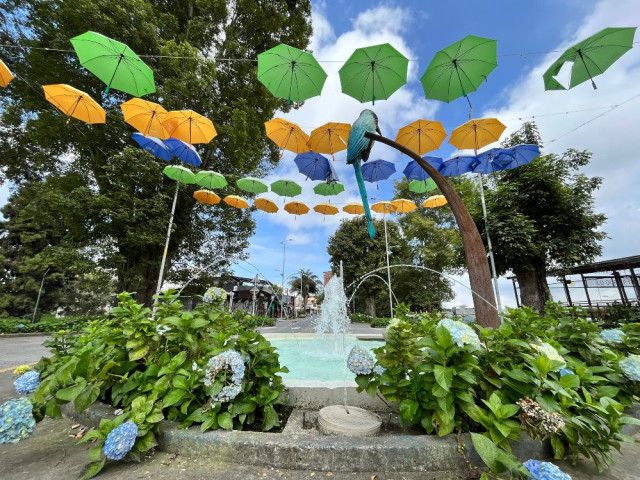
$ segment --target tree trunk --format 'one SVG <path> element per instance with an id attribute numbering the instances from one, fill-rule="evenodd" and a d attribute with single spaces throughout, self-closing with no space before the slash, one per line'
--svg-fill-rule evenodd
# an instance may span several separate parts
<path id="1" fill-rule="evenodd" d="M 375 319 L 376 315 L 375 297 L 370 296 L 366 296 L 365 299 L 365 314 Z"/>
<path id="2" fill-rule="evenodd" d="M 522 304 L 530 307 L 542 314 L 544 314 L 545 303 L 552 299 L 546 278 L 546 268 L 544 262 L 535 262 L 534 268 L 523 270 L 515 270 L 513 271 L 517 279 L 520 289 L 521 300 Z"/>

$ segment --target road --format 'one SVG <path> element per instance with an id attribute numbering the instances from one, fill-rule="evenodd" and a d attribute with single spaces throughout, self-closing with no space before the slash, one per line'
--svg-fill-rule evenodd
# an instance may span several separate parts
<path id="1" fill-rule="evenodd" d="M 48 335 L 33 334 L 28 336 L 22 336 L 0 335 L 0 372 L 5 371 L 21 364 L 37 362 L 41 357 L 49 354 L 48 349 L 41 344 L 48 339 Z"/>

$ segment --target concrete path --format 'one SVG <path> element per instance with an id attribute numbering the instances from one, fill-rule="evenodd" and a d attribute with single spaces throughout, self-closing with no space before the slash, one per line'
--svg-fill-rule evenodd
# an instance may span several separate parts
<path id="1" fill-rule="evenodd" d="M 263 333 L 276 333 L 280 334 L 293 333 L 315 333 L 314 328 L 317 316 L 313 315 L 296 319 L 295 318 L 288 320 L 277 320 L 275 327 L 262 327 L 257 330 Z M 352 323 L 350 326 L 350 331 L 352 334 L 363 335 L 380 335 L 384 333 L 386 329 L 384 328 L 372 328 L 369 324 L 359 323 Z"/>
<path id="2" fill-rule="evenodd" d="M 35 363 L 43 356 L 48 355 L 49 351 L 47 348 L 42 346 L 43 342 L 50 338 L 48 334 L 31 334 L 23 336 L 0 335 L 0 372 L 13 368 L 18 365 L 26 363 Z"/>

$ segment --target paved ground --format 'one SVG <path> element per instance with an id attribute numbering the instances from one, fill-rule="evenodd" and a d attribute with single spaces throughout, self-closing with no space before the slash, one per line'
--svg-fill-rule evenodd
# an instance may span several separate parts
<path id="1" fill-rule="evenodd" d="M 41 344 L 48 339 L 48 335 L 33 334 L 28 336 L 0 336 L 0 372 L 4 371 L 19 364 L 36 362 L 44 355 L 48 355 L 48 350 Z"/>
<path id="2" fill-rule="evenodd" d="M 258 329 L 264 333 L 315 333 L 314 327 L 316 319 L 316 316 L 308 316 L 302 318 L 287 320 L 277 320 L 275 327 L 265 327 Z M 358 323 L 352 323 L 350 327 L 351 334 L 365 335 L 380 334 L 384 333 L 385 328 L 371 328 L 368 324 Z"/>

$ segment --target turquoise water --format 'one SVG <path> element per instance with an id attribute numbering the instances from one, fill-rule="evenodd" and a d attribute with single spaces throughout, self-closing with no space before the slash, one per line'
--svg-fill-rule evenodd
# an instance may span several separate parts
<path id="1" fill-rule="evenodd" d="M 354 379 L 355 375 L 347 369 L 345 365 L 346 357 L 352 348 L 357 345 L 369 350 L 382 346 L 384 342 L 380 341 L 363 341 L 351 338 L 345 339 L 344 356 L 341 341 L 335 346 L 332 340 L 311 338 L 298 339 L 292 338 L 288 339 L 274 339 L 269 341 L 277 348 L 280 358 L 280 363 L 288 368 L 290 372 L 281 376 L 285 379 L 295 380 L 345 381 Z"/>

